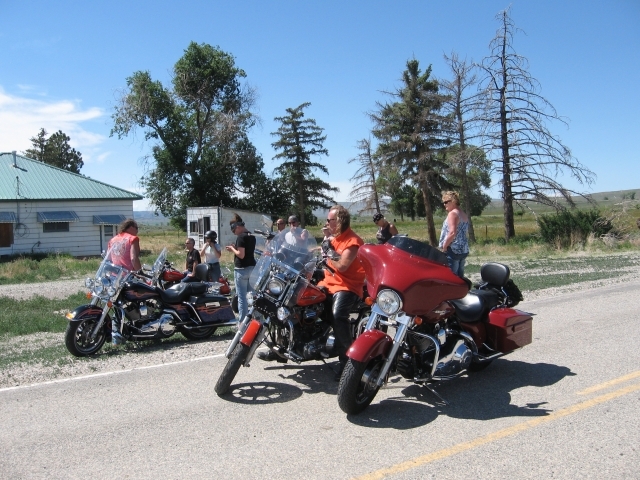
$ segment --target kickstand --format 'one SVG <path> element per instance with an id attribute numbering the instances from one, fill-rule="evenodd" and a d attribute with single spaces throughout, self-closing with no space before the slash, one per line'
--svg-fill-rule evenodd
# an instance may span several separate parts
<path id="1" fill-rule="evenodd" d="M 423 386 L 427 388 L 431 393 L 443 402 L 446 406 L 450 406 L 450 403 L 445 399 L 432 387 L 426 383 L 424 383 Z"/>

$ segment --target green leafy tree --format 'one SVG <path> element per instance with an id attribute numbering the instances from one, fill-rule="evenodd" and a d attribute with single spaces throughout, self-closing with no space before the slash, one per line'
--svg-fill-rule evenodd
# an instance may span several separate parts
<path id="1" fill-rule="evenodd" d="M 483 191 L 491 186 L 491 163 L 487 158 L 483 150 L 472 145 L 467 145 L 463 151 L 460 145 L 456 144 L 447 149 L 447 154 L 450 158 L 449 163 L 451 167 L 447 174 L 447 178 L 461 194 L 461 202 L 465 211 L 471 216 L 480 216 L 485 207 L 491 203 L 491 198 Z M 460 161 L 463 156 L 465 161 Z M 469 234 L 471 240 L 471 231 Z"/>
<path id="2" fill-rule="evenodd" d="M 434 206 L 433 198 L 439 198 L 440 193 L 449 185 L 444 176 L 447 166 L 439 152 L 448 145 L 450 122 L 440 114 L 444 99 L 440 94 L 437 81 L 430 79 L 431 66 L 425 72 L 421 72 L 418 61 L 414 59 L 407 62 L 407 67 L 402 76 L 402 86 L 395 93 L 390 93 L 396 101 L 391 103 L 378 104 L 378 111 L 370 116 L 375 124 L 373 133 L 380 141 L 380 151 L 385 161 L 399 166 L 404 177 L 413 181 L 421 191 L 425 207 L 429 241 L 433 245 L 437 244 L 436 233 L 433 216 Z"/>
<path id="3" fill-rule="evenodd" d="M 36 136 L 31 138 L 33 148 L 24 151 L 23 154 L 28 157 L 71 172 L 79 174 L 83 165 L 82 154 L 69 145 L 70 137 L 65 134 L 60 130 L 47 138 L 47 131 L 42 127 L 40 131 Z"/>
<path id="4" fill-rule="evenodd" d="M 311 104 L 307 102 L 295 108 L 286 108 L 287 116 L 274 118 L 281 124 L 277 131 L 271 134 L 279 138 L 271 145 L 278 152 L 273 159 L 283 161 L 275 170 L 281 180 L 279 184 L 288 183 L 294 187 L 289 192 L 293 195 L 291 204 L 295 206 L 295 213 L 299 215 L 302 227 L 308 224 L 310 211 L 317 208 L 330 208 L 329 202 L 335 201 L 329 196 L 329 192 L 338 192 L 339 188 L 333 187 L 313 174 L 317 170 L 328 175 L 328 170 L 324 164 L 311 161 L 312 157 L 320 155 L 328 155 L 328 150 L 322 145 L 327 137 L 322 135 L 323 129 L 317 126 L 315 120 L 304 116 L 304 110 Z"/>
<path id="5" fill-rule="evenodd" d="M 111 134 L 123 139 L 139 128 L 144 131 L 145 139 L 154 142 L 151 156 L 147 158 L 147 171 L 141 181 L 152 204 L 164 214 L 182 221 L 188 206 L 222 205 L 236 208 L 251 205 L 252 209 L 268 211 L 273 205 L 265 199 L 275 191 L 274 181 L 268 178 L 263 171 L 263 161 L 247 138 L 247 131 L 255 124 L 256 118 L 252 112 L 254 101 L 253 91 L 241 83 L 246 73 L 236 66 L 233 56 L 209 45 L 192 42 L 174 66 L 171 88 L 166 88 L 161 82 L 153 80 L 149 72 L 139 71 L 127 78 L 127 86 L 112 116 L 114 123 Z"/>
<path id="6" fill-rule="evenodd" d="M 541 96 L 539 82 L 529 74 L 527 58 L 516 53 L 513 46 L 514 35 L 518 30 L 509 15 L 509 9 L 496 15 L 500 26 L 490 45 L 490 55 L 484 58 L 480 66 L 485 75 L 480 82 L 483 94 L 484 111 L 481 116 L 483 141 L 482 147 L 490 157 L 499 176 L 504 209 L 504 228 L 506 242 L 515 235 L 514 214 L 514 203 L 522 204 L 525 200 L 552 206 L 558 209 L 563 208 L 557 198 L 561 197 L 573 207 L 572 195 L 588 196 L 563 187 L 557 179 L 558 172 L 567 171 L 581 184 L 591 184 L 596 176 L 573 157 L 570 150 L 547 127 L 548 123 L 557 121 L 567 125 L 547 99 Z"/>

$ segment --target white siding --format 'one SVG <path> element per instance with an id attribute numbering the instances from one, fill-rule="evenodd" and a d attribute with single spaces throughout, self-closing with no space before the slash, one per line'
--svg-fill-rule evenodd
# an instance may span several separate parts
<path id="1" fill-rule="evenodd" d="M 133 216 L 133 200 L 112 200 L 43 202 L 33 201 L 21 201 L 17 204 L 19 208 L 16 212 L 16 203 L 1 203 L 0 210 L 5 211 L 14 211 L 18 217 L 18 224 L 14 226 L 14 244 L 7 248 L 0 248 L 0 255 L 39 252 L 65 252 L 75 256 L 86 256 L 99 255 L 106 246 L 105 239 L 101 241 L 102 229 L 100 225 L 93 225 L 93 215 L 119 214 L 128 218 Z M 79 222 L 69 222 L 69 232 L 61 232 L 43 233 L 43 223 L 37 221 L 37 213 L 48 211 L 73 211 L 79 216 Z"/>

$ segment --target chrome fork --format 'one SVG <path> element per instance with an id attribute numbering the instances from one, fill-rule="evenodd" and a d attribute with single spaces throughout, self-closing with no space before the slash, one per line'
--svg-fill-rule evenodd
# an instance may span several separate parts
<path id="1" fill-rule="evenodd" d="M 248 313 L 242 321 L 242 322 L 238 324 L 238 329 L 228 348 L 225 353 L 225 357 L 229 358 L 231 354 L 239 342 L 240 339 L 244 333 L 252 317 L 253 308 L 251 308 Z"/>
<path id="2" fill-rule="evenodd" d="M 393 340 L 393 345 L 389 354 L 385 360 L 385 362 L 381 369 L 378 377 L 375 384 L 379 387 L 383 385 L 385 379 L 391 367 L 391 365 L 397 354 L 399 349 L 403 342 L 407 334 L 408 330 L 413 324 L 413 318 L 402 314 L 396 317 L 397 326 L 396 329 L 396 333 Z"/>

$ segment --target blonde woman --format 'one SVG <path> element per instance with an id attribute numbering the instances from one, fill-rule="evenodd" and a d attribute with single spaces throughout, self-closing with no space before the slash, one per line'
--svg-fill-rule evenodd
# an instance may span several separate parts
<path id="1" fill-rule="evenodd" d="M 443 205 L 448 214 L 444 221 L 439 243 L 439 247 L 447 256 L 450 268 L 457 276 L 464 277 L 464 272 L 465 261 L 469 251 L 469 245 L 467 235 L 469 223 L 469 218 L 466 213 L 460 209 L 460 202 L 458 193 L 454 191 L 447 191 L 442 194 Z"/>

